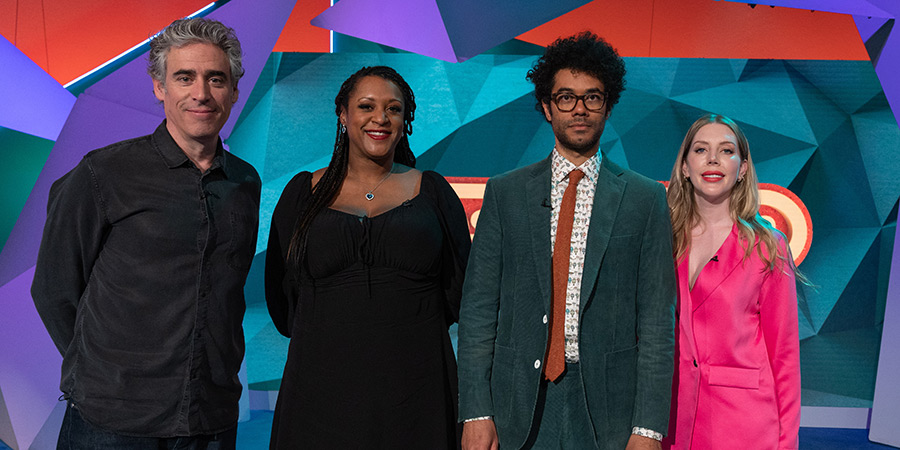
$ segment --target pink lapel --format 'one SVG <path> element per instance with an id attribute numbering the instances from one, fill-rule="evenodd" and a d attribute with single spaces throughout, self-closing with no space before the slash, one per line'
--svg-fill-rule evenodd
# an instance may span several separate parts
<path id="1" fill-rule="evenodd" d="M 732 272 L 742 262 L 744 251 L 739 241 L 738 226 L 734 224 L 731 232 L 717 252 L 714 258 L 703 267 L 690 293 L 693 311 L 697 309 L 710 295 Z M 683 264 L 686 271 L 688 264 Z"/>
<path id="2" fill-rule="evenodd" d="M 680 324 L 677 329 L 678 335 L 675 339 L 687 341 L 676 344 L 676 352 L 681 353 L 680 350 L 687 347 L 691 349 L 691 359 L 696 353 L 692 328 L 692 310 L 691 291 L 689 288 L 689 249 L 687 249 L 681 259 L 676 268 L 678 282 L 677 315 L 677 320 Z M 676 362 L 682 357 L 678 356 Z"/>
<path id="3" fill-rule="evenodd" d="M 677 312 L 683 317 L 689 317 L 688 313 L 691 311 L 690 304 L 691 291 L 689 287 L 689 254 L 690 248 L 687 248 L 684 253 L 680 261 L 677 262 L 676 273 L 677 271 L 677 280 L 684 280 L 678 284 L 678 300 L 680 304 Z"/>

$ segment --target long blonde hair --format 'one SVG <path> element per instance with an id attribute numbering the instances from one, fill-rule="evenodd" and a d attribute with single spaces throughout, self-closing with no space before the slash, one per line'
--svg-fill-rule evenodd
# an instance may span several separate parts
<path id="1" fill-rule="evenodd" d="M 702 126 L 715 123 L 727 126 L 734 132 L 737 142 L 737 149 L 743 164 L 747 166 L 743 179 L 735 184 L 729 196 L 729 210 L 732 220 L 738 225 L 739 235 L 746 245 L 744 259 L 749 258 L 755 246 L 757 252 L 770 271 L 790 259 L 788 254 L 779 254 L 776 233 L 781 233 L 759 215 L 760 204 L 757 174 L 751 158 L 747 138 L 735 122 L 728 117 L 716 114 L 706 114 L 694 122 L 689 129 L 683 141 L 670 177 L 667 196 L 673 230 L 675 261 L 681 260 L 691 242 L 691 231 L 700 221 L 692 183 L 683 175 L 682 168 L 695 136 Z M 789 266 L 796 272 L 793 261 L 789 261 Z"/>

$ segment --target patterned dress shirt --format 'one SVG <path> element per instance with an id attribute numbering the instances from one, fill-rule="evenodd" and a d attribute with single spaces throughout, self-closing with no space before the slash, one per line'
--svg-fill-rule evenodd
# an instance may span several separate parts
<path id="1" fill-rule="evenodd" d="M 569 173 L 579 168 L 585 175 L 577 186 L 569 266 L 569 274 L 566 293 L 565 344 L 565 357 L 567 362 L 574 363 L 579 361 L 579 350 L 578 346 L 579 326 L 580 295 L 586 251 L 587 238 L 602 155 L 599 151 L 593 156 L 579 166 L 567 160 L 554 148 L 551 158 L 551 249 L 554 247 L 560 207 L 564 193 L 569 183 Z M 661 441 L 663 436 L 659 432 L 635 426 L 631 433 Z"/>
<path id="2" fill-rule="evenodd" d="M 598 152 L 579 166 L 567 160 L 554 148 L 551 158 L 551 221 L 550 246 L 554 249 L 560 207 L 564 193 L 569 183 L 569 173 L 579 168 L 585 175 L 577 187 L 573 226 L 571 237 L 571 250 L 569 264 L 569 274 L 566 293 L 565 342 L 565 357 L 567 362 L 579 362 L 578 343 L 580 296 L 588 230 L 602 155 Z"/>

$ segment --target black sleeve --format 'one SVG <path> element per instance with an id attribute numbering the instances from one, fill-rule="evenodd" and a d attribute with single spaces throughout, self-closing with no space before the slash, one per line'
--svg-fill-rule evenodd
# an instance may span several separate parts
<path id="1" fill-rule="evenodd" d="M 278 331 L 285 336 L 290 337 L 294 317 L 299 299 L 299 288 L 296 284 L 297 277 L 287 260 L 289 246 L 299 215 L 305 206 L 309 196 L 311 176 L 311 172 L 301 172 L 287 184 L 273 212 L 268 240 L 265 267 L 265 293 L 269 314 Z"/>
<path id="2" fill-rule="evenodd" d="M 427 183 L 431 187 L 441 223 L 444 240 L 442 248 L 442 284 L 445 294 L 448 325 L 458 321 L 463 281 L 471 244 L 471 240 L 467 218 L 461 202 L 457 195 L 448 182 L 440 175 L 431 171 L 425 171 L 423 175 L 423 186 Z"/>
<path id="3" fill-rule="evenodd" d="M 77 307 L 91 275 L 94 263 L 99 256 L 105 236 L 109 228 L 99 190 L 99 183 L 91 165 L 90 156 L 86 156 L 74 169 L 55 182 L 50 189 L 46 219 L 31 291 L 35 306 L 53 341 L 61 354 L 65 353 L 74 336 Z"/>

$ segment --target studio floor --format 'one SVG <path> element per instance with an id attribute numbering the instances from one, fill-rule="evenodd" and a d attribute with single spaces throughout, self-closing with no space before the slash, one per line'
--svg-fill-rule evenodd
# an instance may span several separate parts
<path id="1" fill-rule="evenodd" d="M 860 450 L 893 449 L 896 448 L 869 442 L 867 437 L 868 431 L 864 429 L 810 428 L 800 428 L 800 450 Z M 251 419 L 238 425 L 237 450 L 267 450 L 273 415 L 272 411 L 251 411 Z M 9 450 L 9 447 L 0 442 L 0 450 Z"/>
<path id="2" fill-rule="evenodd" d="M 811 428 L 801 427 L 800 432 L 800 450 L 861 450 L 896 449 L 893 447 L 873 443 L 868 440 L 868 429 Z M 237 450 L 267 450 L 273 414 L 271 411 L 251 411 L 251 420 L 239 424 Z"/>

